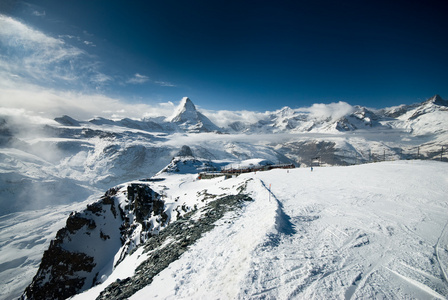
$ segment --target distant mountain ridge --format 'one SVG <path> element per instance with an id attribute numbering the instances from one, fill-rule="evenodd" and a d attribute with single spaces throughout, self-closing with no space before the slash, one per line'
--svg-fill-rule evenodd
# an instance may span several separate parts
<path id="1" fill-rule="evenodd" d="M 319 163 L 326 165 L 344 165 L 378 160 L 380 155 L 384 159 L 386 151 L 390 159 L 409 158 L 440 158 L 441 148 L 447 149 L 448 133 L 448 102 L 437 95 L 419 104 L 405 105 L 377 110 L 340 103 L 333 107 L 334 113 L 321 114 L 319 109 L 328 110 L 329 106 L 318 105 L 316 110 L 293 109 L 288 107 L 262 114 L 257 121 L 237 121 L 220 128 L 198 110 L 189 97 L 184 97 L 171 116 L 137 120 L 128 118 L 114 120 L 98 117 L 85 121 L 66 116 L 55 118 L 53 122 L 35 127 L 24 124 L 24 120 L 13 120 L 8 116 L 0 117 L 0 204 L 4 214 L 20 210 L 41 208 L 51 204 L 60 204 L 80 201 L 93 194 L 123 182 L 152 176 L 169 164 L 172 159 L 183 145 L 190 146 L 198 159 L 231 161 L 255 158 L 267 159 L 276 163 L 293 163 L 297 166 L 311 166 L 314 158 L 319 157 Z M 77 193 L 67 193 L 67 190 L 75 188 Z"/>
<path id="2" fill-rule="evenodd" d="M 281 132 L 290 133 L 312 132 L 333 133 L 368 129 L 374 127 L 386 129 L 398 126 L 404 128 L 408 127 L 406 123 L 415 119 L 419 116 L 437 111 L 447 111 L 448 101 L 442 99 L 438 94 L 422 103 L 374 110 L 360 106 L 354 106 L 351 112 L 335 119 L 331 117 L 320 119 L 313 116 L 306 112 L 285 107 L 279 110 L 268 113 L 266 117 L 254 123 L 234 122 L 223 128 L 219 127 L 203 114 L 197 110 L 192 101 L 187 96 L 182 99 L 172 116 L 165 118 L 153 118 L 149 120 L 135 120 L 127 118 L 116 121 L 97 117 L 88 122 L 101 126 L 106 126 L 110 125 L 142 130 L 150 132 L 185 132 L 190 133 L 213 132 L 257 134 L 262 133 L 277 133 Z M 83 122 L 74 119 L 68 116 L 63 116 L 54 120 L 64 126 L 82 126 Z M 399 118 L 410 111 L 415 111 L 410 118 Z"/>

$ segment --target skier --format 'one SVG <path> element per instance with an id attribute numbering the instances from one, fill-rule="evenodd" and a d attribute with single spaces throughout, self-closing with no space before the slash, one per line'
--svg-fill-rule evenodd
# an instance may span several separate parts
<path id="1" fill-rule="evenodd" d="M 313 171 L 313 167 L 311 165 L 311 173 Z"/>

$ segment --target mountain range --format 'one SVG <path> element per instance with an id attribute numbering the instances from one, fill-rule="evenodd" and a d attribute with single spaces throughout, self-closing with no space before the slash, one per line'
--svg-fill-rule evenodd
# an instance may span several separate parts
<path id="1" fill-rule="evenodd" d="M 227 122 L 226 126 L 218 126 L 197 109 L 191 100 L 185 96 L 171 116 L 135 120 L 127 118 L 115 120 L 98 117 L 85 121 L 66 116 L 34 123 L 27 119 L 15 117 L 7 114 L 0 115 L 0 204 L 2 214 L 83 200 L 92 195 L 98 195 L 112 186 L 131 180 L 150 177 L 165 167 L 184 145 L 189 146 L 198 158 L 210 160 L 236 161 L 253 158 L 262 158 L 278 163 L 292 163 L 299 167 L 306 167 L 313 164 L 328 165 L 344 165 L 388 159 L 422 158 L 439 159 L 443 145 L 447 149 L 448 133 L 448 102 L 437 95 L 421 103 L 375 110 L 340 102 L 332 105 L 315 105 L 308 109 L 293 109 L 286 106 L 280 110 L 259 114 L 257 121 Z"/>
<path id="2" fill-rule="evenodd" d="M 2 298 L 21 294 L 25 287 L 22 282 L 27 282 L 24 299 L 65 298 L 84 291 L 101 298 L 128 297 L 152 282 L 154 275 L 179 258 L 226 214 L 237 214 L 267 188 L 263 181 L 256 188 L 250 181 L 256 179 L 249 176 L 247 180 L 225 181 L 219 179 L 197 182 L 197 173 L 224 168 L 272 164 L 291 164 L 303 169 L 312 166 L 344 166 L 385 160 L 426 159 L 447 161 L 448 102 L 437 95 L 421 103 L 381 109 L 372 109 L 340 103 L 328 105 L 318 105 L 305 109 L 284 108 L 271 112 L 259 113 L 256 121 L 249 117 L 246 121 L 229 122 L 220 127 L 198 110 L 190 99 L 185 96 L 171 116 L 140 119 L 109 119 L 98 117 L 88 120 L 77 120 L 67 115 L 48 120 L 33 116 L 25 118 L 12 114 L 0 114 L 0 221 L 2 230 L 0 275 L 4 282 Z M 282 205 L 279 201 L 272 208 L 279 223 L 277 230 L 286 235 L 295 233 L 292 223 L 282 210 Z M 115 271 L 125 259 L 147 265 L 128 273 Z M 346 242 L 362 246 L 373 238 L 351 232 L 356 236 Z M 311 207 L 305 219 L 301 214 L 295 217 L 301 226 L 314 219 Z M 37 226 L 27 233 L 17 233 L 18 223 L 23 223 L 22 227 Z M 446 291 L 436 283 L 431 289 L 436 294 Z M 64 212 L 76 209 L 66 220 Z M 148 275 L 148 269 L 159 270 Z M 126 276 L 132 279 L 121 282 Z M 391 168 L 388 176 L 395 174 Z M 294 185 L 292 177 L 289 184 Z"/>

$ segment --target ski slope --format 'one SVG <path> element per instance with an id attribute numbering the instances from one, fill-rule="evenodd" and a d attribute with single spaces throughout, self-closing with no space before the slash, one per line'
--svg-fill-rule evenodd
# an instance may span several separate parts
<path id="1" fill-rule="evenodd" d="M 227 299 L 340 299 L 373 298 L 401 299 L 406 298 L 445 299 L 448 294 L 448 287 L 446 275 L 448 263 L 448 197 L 448 176 L 445 163 L 413 161 L 402 161 L 347 167 L 315 168 L 313 172 L 308 169 L 278 170 L 245 174 L 231 180 L 238 182 L 249 179 L 247 190 L 255 200 L 247 205 L 239 215 L 230 214 L 170 266 L 155 277 L 152 283 L 135 294 L 131 299 Z"/>
<path id="2" fill-rule="evenodd" d="M 240 187 L 246 185 L 246 191 L 254 201 L 245 203 L 242 209 L 227 213 L 217 224 L 213 230 L 207 233 L 176 261 L 156 276 L 153 282 L 133 295 L 131 299 L 324 299 L 390 298 L 445 299 L 448 295 L 447 273 L 448 269 L 448 176 L 446 163 L 426 161 L 397 161 L 347 167 L 332 167 L 308 169 L 273 170 L 264 172 L 248 173 L 229 179 L 196 180 L 196 174 L 162 173 L 163 181 L 154 183 L 151 187 L 158 192 L 163 191 L 167 200 L 166 207 L 171 213 L 172 222 L 176 220 L 177 206 L 193 207 L 205 205 L 205 196 L 232 194 Z M 2 281 L 0 299 L 14 299 L 28 285 L 36 271 L 42 254 L 70 211 L 83 209 L 88 201 L 70 206 L 57 206 L 34 212 L 10 214 L 0 219 L 1 250 L 0 277 Z M 135 275 L 136 268 L 148 257 L 142 248 L 137 248 L 135 252 L 124 259 L 110 274 L 106 274 L 104 283 L 75 296 L 74 299 L 94 299 L 113 281 Z"/>

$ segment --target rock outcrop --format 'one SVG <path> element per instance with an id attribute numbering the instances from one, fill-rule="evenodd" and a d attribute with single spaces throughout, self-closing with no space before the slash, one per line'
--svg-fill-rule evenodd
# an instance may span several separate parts
<path id="1" fill-rule="evenodd" d="M 164 202 L 159 195 L 150 188 L 148 184 L 139 182 L 122 185 L 111 189 L 98 201 L 89 205 L 82 212 L 73 212 L 66 221 L 66 226 L 58 231 L 56 237 L 44 253 L 39 269 L 32 282 L 26 289 L 21 298 L 26 299 L 64 299 L 90 288 L 100 282 L 102 277 L 110 274 L 115 266 L 119 264 L 131 251 L 150 237 L 168 223 L 168 217 L 164 212 Z"/>

